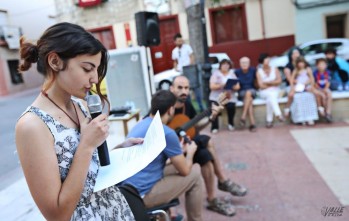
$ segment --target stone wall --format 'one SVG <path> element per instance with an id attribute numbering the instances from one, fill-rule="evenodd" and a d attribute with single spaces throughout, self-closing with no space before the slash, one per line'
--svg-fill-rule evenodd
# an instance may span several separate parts
<path id="1" fill-rule="evenodd" d="M 134 20 L 134 14 L 137 12 L 142 10 L 143 6 L 142 1 L 136 0 L 110 0 L 99 5 L 99 6 L 87 8 L 78 7 L 72 0 L 55 0 L 57 13 L 57 18 L 59 22 L 65 21 L 75 23 L 80 25 L 87 29 L 113 25 L 114 24 L 126 21 Z"/>

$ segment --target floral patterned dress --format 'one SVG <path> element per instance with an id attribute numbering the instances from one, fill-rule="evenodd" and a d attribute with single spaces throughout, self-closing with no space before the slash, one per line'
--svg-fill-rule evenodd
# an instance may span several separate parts
<path id="1" fill-rule="evenodd" d="M 97 150 L 93 154 L 82 194 L 75 210 L 70 220 L 97 221 L 113 221 L 117 220 L 128 221 L 134 221 L 135 219 L 131 210 L 127 202 L 122 194 L 116 186 L 112 186 L 106 189 L 94 193 L 93 191 L 95 184 L 99 168 L 99 162 Z M 67 128 L 51 116 L 38 108 L 31 106 L 22 114 L 24 114 L 28 112 L 36 114 L 46 124 L 54 138 L 54 146 L 59 166 L 61 181 L 63 182 L 67 176 L 80 140 L 80 132 L 74 128 Z M 85 116 L 87 116 L 87 111 L 78 99 L 72 99 L 78 104 Z"/>

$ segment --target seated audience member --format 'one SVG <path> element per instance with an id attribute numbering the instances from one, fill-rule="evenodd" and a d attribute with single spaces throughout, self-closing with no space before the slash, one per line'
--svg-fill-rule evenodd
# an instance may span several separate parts
<path id="1" fill-rule="evenodd" d="M 210 78 L 210 89 L 211 91 L 209 97 L 211 104 L 218 101 L 220 94 L 224 92 L 227 96 L 228 102 L 225 106 L 227 112 L 228 118 L 228 128 L 230 131 L 234 131 L 234 126 L 235 106 L 236 102 L 235 91 L 239 90 L 240 87 L 239 82 L 231 87 L 233 88 L 225 89 L 226 82 L 230 79 L 238 79 L 232 69 L 232 62 L 224 58 L 219 64 L 219 69 L 214 72 Z M 211 133 L 217 133 L 219 128 L 219 121 L 218 117 L 212 121 L 211 126 Z"/>
<path id="2" fill-rule="evenodd" d="M 289 51 L 288 56 L 288 62 L 284 69 L 284 74 L 286 78 L 286 89 L 288 98 L 287 101 L 284 111 L 284 113 L 285 117 L 289 117 L 291 103 L 292 103 L 294 95 L 294 93 L 290 91 L 290 84 L 292 73 L 294 69 L 296 63 L 296 59 L 301 56 L 302 56 L 302 51 L 301 49 L 297 47 L 294 47 Z"/>
<path id="3" fill-rule="evenodd" d="M 244 127 L 246 123 L 246 117 L 248 113 L 250 124 L 249 129 L 251 132 L 255 132 L 256 130 L 254 115 L 253 110 L 253 100 L 256 96 L 256 90 L 255 86 L 256 76 L 256 69 L 252 67 L 250 67 L 250 59 L 247 57 L 242 57 L 240 60 L 240 69 L 237 69 L 235 72 L 239 80 L 240 85 L 240 89 L 238 93 L 238 99 L 242 101 L 243 101 L 243 109 L 240 121 L 240 126 Z"/>
<path id="4" fill-rule="evenodd" d="M 202 174 L 206 188 L 207 195 L 208 209 L 229 216 L 234 215 L 235 211 L 234 207 L 216 198 L 214 184 L 216 176 L 218 180 L 218 188 L 219 190 L 228 192 L 235 196 L 244 196 L 248 193 L 246 188 L 232 181 L 226 177 L 220 163 L 220 160 L 217 155 L 212 139 L 209 136 L 198 134 L 204 128 L 216 117 L 220 110 L 214 103 L 211 108 L 212 112 L 211 116 L 205 118 L 195 125 L 196 134 L 193 138 L 194 142 L 197 144 L 198 148 L 194 156 L 194 162 L 200 164 Z M 187 99 L 189 92 L 189 80 L 184 76 L 177 76 L 173 81 L 170 89 L 175 95 L 177 97 L 177 101 L 175 105 L 175 115 L 173 120 L 175 120 L 176 116 L 182 113 L 192 120 L 196 116 L 196 112 L 190 100 Z"/>
<path id="5" fill-rule="evenodd" d="M 266 127 L 270 129 L 273 125 L 273 116 L 275 115 L 278 120 L 282 122 L 284 121 L 279 105 L 278 101 L 279 91 L 280 91 L 279 86 L 281 82 L 281 77 L 278 69 L 269 65 L 270 59 L 269 55 L 265 54 L 261 54 L 259 58 L 259 62 L 261 66 L 257 71 L 257 79 L 261 98 L 266 99 Z"/>
<path id="6" fill-rule="evenodd" d="M 187 144 L 182 147 L 186 150 L 186 156 L 184 156 L 182 148 L 177 135 L 174 130 L 166 126 L 168 122 L 173 116 L 175 108 L 176 98 L 170 91 L 165 90 L 161 90 L 154 95 L 151 102 L 151 111 L 150 115 L 138 123 L 129 133 L 127 137 L 144 137 L 157 111 L 160 113 L 165 134 L 166 144 L 165 148 L 156 159 L 152 161 L 149 165 L 133 176 L 124 181 L 123 184 L 128 184 L 133 186 L 139 193 L 148 208 L 167 203 L 185 193 L 186 203 L 186 211 L 188 220 L 202 220 L 202 181 L 198 165 L 193 165 L 193 158 L 197 148 L 196 143 Z M 169 158 L 172 164 L 167 166 L 165 161 Z"/>
<path id="7" fill-rule="evenodd" d="M 314 72 L 315 88 L 317 89 L 316 94 L 318 101 L 319 106 L 323 108 L 324 108 L 325 114 L 326 119 L 328 123 L 332 122 L 331 108 L 332 106 L 332 96 L 330 88 L 330 85 L 331 75 L 327 67 L 326 59 L 322 58 L 321 58 L 316 61 L 316 64 L 317 68 Z"/>
<path id="8" fill-rule="evenodd" d="M 296 60 L 295 68 L 292 74 L 291 79 L 291 88 L 290 93 L 297 93 L 308 92 L 303 95 L 298 93 L 297 98 L 297 102 L 295 97 L 291 106 L 291 110 L 292 118 L 293 122 L 297 122 L 302 121 L 299 119 L 304 119 L 303 123 L 307 122 L 309 126 L 310 125 L 314 125 L 314 120 L 318 120 L 317 110 L 316 97 L 316 90 L 314 87 L 314 79 L 312 71 L 309 65 L 303 57 L 298 57 Z M 324 111 L 323 107 L 319 106 L 318 109 L 321 115 L 324 115 Z M 292 109 L 293 103 L 297 104 L 297 108 Z"/>
<path id="9" fill-rule="evenodd" d="M 337 56 L 336 51 L 334 48 L 328 48 L 325 52 L 325 53 L 327 60 L 327 65 L 328 70 L 330 70 L 332 75 L 331 77 L 331 81 L 332 81 L 330 86 L 332 90 L 336 90 L 340 91 L 345 90 L 349 90 L 349 63 L 343 59 Z"/>

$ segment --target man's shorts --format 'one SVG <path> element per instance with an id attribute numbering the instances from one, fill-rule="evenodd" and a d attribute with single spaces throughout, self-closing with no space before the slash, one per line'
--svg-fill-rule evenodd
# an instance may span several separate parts
<path id="1" fill-rule="evenodd" d="M 253 100 L 256 96 L 256 90 L 252 88 L 252 89 L 243 90 L 239 91 L 238 96 L 238 100 L 243 101 L 245 96 L 247 92 L 247 91 L 251 91 L 252 96 Z"/>
<path id="2" fill-rule="evenodd" d="M 193 139 L 197 146 L 197 150 L 194 155 L 193 161 L 194 163 L 198 163 L 201 167 L 202 166 L 209 162 L 213 160 L 213 158 L 211 154 L 207 148 L 209 140 L 211 139 L 209 136 L 205 135 L 198 135 L 193 138 Z"/>

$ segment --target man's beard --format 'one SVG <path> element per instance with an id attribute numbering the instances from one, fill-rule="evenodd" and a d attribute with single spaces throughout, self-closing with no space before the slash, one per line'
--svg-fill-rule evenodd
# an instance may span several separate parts
<path id="1" fill-rule="evenodd" d="M 187 99 L 187 95 L 181 94 L 183 95 L 180 95 L 177 99 L 178 102 L 185 103 L 185 102 Z"/>

